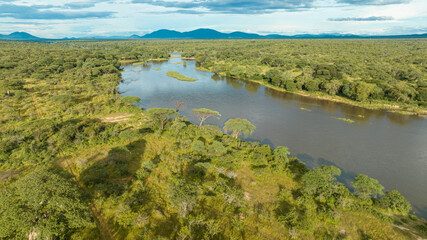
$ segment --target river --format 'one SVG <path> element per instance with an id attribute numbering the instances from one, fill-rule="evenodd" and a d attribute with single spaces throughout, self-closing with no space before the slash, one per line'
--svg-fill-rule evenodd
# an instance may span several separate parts
<path id="1" fill-rule="evenodd" d="M 225 121 L 231 118 L 246 118 L 256 126 L 254 134 L 246 140 L 256 141 L 273 146 L 287 146 L 292 154 L 312 168 L 322 165 L 334 165 L 342 170 L 342 176 L 338 179 L 348 186 L 356 174 L 364 174 L 377 179 L 388 190 L 398 189 L 411 203 L 417 215 L 427 218 L 427 119 L 375 110 L 369 110 L 344 104 L 281 92 L 267 88 L 256 83 L 224 78 L 214 74 L 195 69 L 196 61 L 187 61 L 187 66 L 183 66 L 181 58 L 172 58 L 168 61 L 158 62 L 150 62 L 144 65 L 132 66 L 124 66 L 123 81 L 117 89 L 124 96 L 139 96 L 143 101 L 137 105 L 145 109 L 154 107 L 175 108 L 175 101 L 186 102 L 180 112 L 196 124 L 197 120 L 190 110 L 194 108 L 208 108 L 221 112 L 221 119 L 210 118 L 205 124 L 212 124 L 222 127 Z M 197 82 L 184 82 L 167 76 L 166 71 L 177 71 L 186 76 L 197 79 Z M 355 123 L 350 123 L 337 118 L 353 119 Z"/>

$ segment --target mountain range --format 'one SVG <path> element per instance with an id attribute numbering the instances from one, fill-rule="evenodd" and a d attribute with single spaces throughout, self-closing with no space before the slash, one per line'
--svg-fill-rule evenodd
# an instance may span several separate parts
<path id="1" fill-rule="evenodd" d="M 332 38 L 341 39 L 354 39 L 377 38 L 427 38 L 427 33 L 421 34 L 399 35 L 364 35 L 342 34 L 336 33 L 314 34 L 284 35 L 275 34 L 263 35 L 252 33 L 239 32 L 239 31 L 229 33 L 225 33 L 210 29 L 201 29 L 185 32 L 181 32 L 173 30 L 161 29 L 145 35 L 120 36 L 106 37 L 99 36 L 79 38 L 64 38 L 60 40 L 85 39 L 328 39 Z M 8 35 L 0 35 L 0 40 L 50 40 L 46 39 L 40 38 L 24 32 L 15 32 Z"/>

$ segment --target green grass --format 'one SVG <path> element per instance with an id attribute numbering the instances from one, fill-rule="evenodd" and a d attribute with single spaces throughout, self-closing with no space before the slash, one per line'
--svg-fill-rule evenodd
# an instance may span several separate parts
<path id="1" fill-rule="evenodd" d="M 187 77 L 178 73 L 179 72 L 172 71 L 168 71 L 167 74 L 167 76 L 175 78 L 178 80 L 183 81 L 196 81 L 196 79 Z"/>
<path id="2" fill-rule="evenodd" d="M 302 107 L 300 107 L 300 110 L 302 110 L 311 112 L 312 110 Z"/>
<path id="3" fill-rule="evenodd" d="M 335 118 L 335 119 L 347 122 L 352 124 L 352 123 L 356 122 L 354 120 L 346 118 Z"/>

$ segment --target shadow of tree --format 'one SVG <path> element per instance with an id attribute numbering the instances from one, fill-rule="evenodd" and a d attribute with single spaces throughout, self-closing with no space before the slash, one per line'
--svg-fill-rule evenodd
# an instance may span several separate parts
<path id="1" fill-rule="evenodd" d="M 125 146 L 120 146 L 112 148 L 109 152 L 107 157 L 96 162 L 83 171 L 82 172 L 79 177 L 79 181 L 96 196 L 96 195 L 107 196 L 115 195 L 116 196 L 121 195 L 126 188 L 129 181 L 133 178 L 135 171 L 139 168 L 142 154 L 144 153 L 146 142 L 145 140 L 137 140 Z"/>
<path id="2" fill-rule="evenodd" d="M 313 169 L 322 166 L 333 166 L 339 168 L 341 171 L 341 175 L 337 177 L 338 181 L 342 183 L 349 188 L 353 188 L 351 186 L 351 182 L 355 180 L 354 179 L 356 175 L 354 172 L 346 171 L 341 168 L 333 162 L 323 158 L 319 158 L 315 159 L 311 155 L 307 154 L 297 154 L 297 158 L 301 161 L 305 163 L 309 169 Z"/>

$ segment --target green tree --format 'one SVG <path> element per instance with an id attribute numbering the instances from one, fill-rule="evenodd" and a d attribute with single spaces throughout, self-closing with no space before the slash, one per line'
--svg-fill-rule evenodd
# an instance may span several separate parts
<path id="1" fill-rule="evenodd" d="M 302 177 L 302 189 L 306 194 L 322 197 L 327 197 L 331 196 L 335 192 L 336 192 L 338 188 L 338 184 L 336 184 L 336 177 L 334 176 L 338 176 L 341 174 L 341 170 L 333 166 L 322 166 L 306 173 Z"/>
<path id="2" fill-rule="evenodd" d="M 405 101 L 412 100 L 417 94 L 416 90 L 410 85 L 408 83 L 401 81 L 394 81 L 390 86 L 389 91 L 388 89 L 389 96 L 390 96 L 396 100 L 397 102 L 401 101 Z"/>
<path id="3" fill-rule="evenodd" d="M 371 84 L 363 82 L 358 82 L 355 86 L 355 99 L 359 101 L 363 101 L 367 100 L 374 91 L 376 86 L 375 84 Z"/>
<path id="4" fill-rule="evenodd" d="M 147 110 L 146 109 L 145 114 L 154 120 L 158 122 L 160 122 L 160 129 L 164 130 L 163 129 L 165 124 L 168 119 L 177 115 L 177 114 L 176 110 L 172 109 L 158 108 L 151 108 Z"/>
<path id="5" fill-rule="evenodd" d="M 319 86 L 320 82 L 318 80 L 314 79 L 310 80 L 308 80 L 304 85 L 307 90 L 312 92 L 317 91 L 319 90 Z"/>
<path id="6" fill-rule="evenodd" d="M 7 189 L 0 192 L 0 238 L 13 239 L 21 239 L 28 238 L 29 233 L 39 239 L 68 239 L 75 230 L 82 228 L 91 223 L 90 215 L 87 206 L 87 202 L 69 175 L 56 169 L 47 167 L 42 167 L 35 170 L 12 184 Z"/>
<path id="7" fill-rule="evenodd" d="M 356 175 L 355 180 L 355 181 L 352 182 L 352 186 L 354 187 L 356 195 L 363 199 L 367 199 L 370 197 L 375 197 L 378 195 L 382 195 L 384 187 L 380 184 L 379 184 L 378 180 L 374 179 L 362 174 Z"/>
<path id="8" fill-rule="evenodd" d="M 217 141 L 213 141 L 211 145 L 208 146 L 208 152 L 213 155 L 217 156 L 221 156 L 228 152 L 227 151 L 227 150 L 221 142 Z"/>
<path id="9" fill-rule="evenodd" d="M 272 164 L 270 165 L 274 165 L 272 167 L 279 170 L 283 170 L 287 165 L 289 162 L 289 160 L 288 156 L 290 153 L 288 150 L 288 148 L 283 146 L 277 146 L 273 152 L 273 158 L 274 160 Z"/>
<path id="10" fill-rule="evenodd" d="M 193 152 L 201 153 L 205 153 L 206 152 L 206 148 L 204 142 L 200 140 L 196 140 L 192 145 L 192 148 L 191 148 Z"/>
<path id="11" fill-rule="evenodd" d="M 24 81 L 15 77 L 9 78 L 11 77 L 8 77 L 4 79 L 3 78 L 0 82 L 0 90 L 4 92 L 9 95 L 11 95 L 11 90 L 19 90 L 23 89 Z"/>
<path id="12" fill-rule="evenodd" d="M 297 84 L 293 81 L 295 80 L 285 80 L 284 82 L 284 86 L 286 90 L 291 91 L 296 91 L 297 89 Z"/>
<path id="13" fill-rule="evenodd" d="M 192 111 L 197 117 L 198 115 L 199 121 L 200 121 L 199 126 L 202 126 L 203 122 L 210 117 L 216 116 L 220 117 L 222 115 L 217 111 L 212 110 L 205 108 L 201 108 L 199 109 L 193 109 Z"/>
<path id="14" fill-rule="evenodd" d="M 396 190 L 391 190 L 393 191 L 386 192 L 385 197 L 380 200 L 380 205 L 384 207 L 384 208 L 388 208 L 394 211 L 397 211 L 406 214 L 412 209 L 411 204 Z"/>
<path id="15" fill-rule="evenodd" d="M 232 132 L 231 136 L 235 137 L 233 138 L 238 138 L 238 137 L 243 134 L 246 138 L 247 137 L 253 133 L 256 128 L 253 124 L 246 119 L 243 119 L 238 118 L 234 119 L 231 119 L 226 122 L 225 121 L 224 131 L 226 132 L 230 131 Z"/>
<path id="16" fill-rule="evenodd" d="M 331 95 L 336 95 L 340 90 L 343 85 L 341 81 L 337 80 L 332 80 L 328 82 L 324 85 L 326 91 Z"/>

